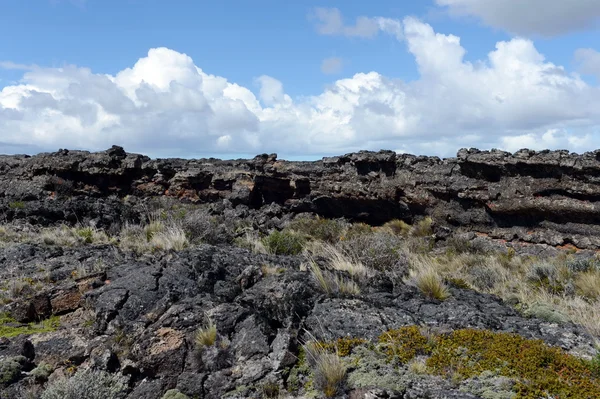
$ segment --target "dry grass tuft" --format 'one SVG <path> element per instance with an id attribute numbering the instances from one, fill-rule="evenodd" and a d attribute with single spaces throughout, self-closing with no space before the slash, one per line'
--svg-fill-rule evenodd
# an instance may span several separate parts
<path id="1" fill-rule="evenodd" d="M 217 330 L 216 326 L 213 322 L 209 320 L 206 325 L 200 328 L 196 331 L 195 338 L 195 342 L 198 349 L 202 349 L 206 347 L 209 347 L 214 345 L 217 339 Z"/>
<path id="2" fill-rule="evenodd" d="M 321 270 L 321 269 L 316 262 L 310 261 L 308 263 L 308 267 L 304 266 L 310 270 L 312 276 L 321 290 L 329 296 L 337 296 L 335 295 L 348 296 L 359 295 L 361 291 L 359 286 L 353 280 L 339 276 L 329 272 Z"/>
<path id="3" fill-rule="evenodd" d="M 450 296 L 450 293 L 442 278 L 435 268 L 435 264 L 430 258 L 422 257 L 413 258 L 412 266 L 406 283 L 417 287 L 426 297 L 442 301 L 446 299 Z"/>
<path id="4" fill-rule="evenodd" d="M 303 345 L 309 363 L 312 367 L 313 371 L 313 379 L 314 387 L 321 392 L 328 398 L 332 398 L 342 392 L 347 374 L 347 367 L 340 356 L 336 354 L 328 352 L 318 341 L 310 341 Z"/>
<path id="5" fill-rule="evenodd" d="M 188 245 L 188 240 L 182 228 L 177 226 L 170 226 L 153 234 L 149 242 L 151 247 L 154 249 L 166 251 L 172 250 L 179 251 L 185 249 Z"/>
<path id="6" fill-rule="evenodd" d="M 589 300 L 597 300 L 600 296 L 600 271 L 595 270 L 591 270 L 580 274 L 575 278 L 575 286 L 578 294 Z"/>
<path id="7" fill-rule="evenodd" d="M 307 244 L 304 251 L 304 255 L 310 260 L 312 260 L 316 257 L 320 257 L 324 258 L 331 269 L 343 272 L 347 272 L 352 278 L 359 279 L 367 278 L 370 274 L 370 270 L 359 261 L 355 261 L 348 256 L 344 254 L 334 246 L 323 242 L 314 241 Z"/>

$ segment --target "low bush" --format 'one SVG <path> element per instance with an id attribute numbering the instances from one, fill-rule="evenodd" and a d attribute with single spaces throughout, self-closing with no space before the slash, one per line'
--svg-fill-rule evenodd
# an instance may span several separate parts
<path id="1" fill-rule="evenodd" d="M 330 243 L 335 243 L 339 241 L 348 227 L 348 223 L 340 219 L 329 219 L 318 217 L 315 218 L 301 217 L 296 219 L 295 219 L 289 224 L 288 228 L 309 238 L 310 238 Z"/>
<path id="2" fill-rule="evenodd" d="M 402 274 L 407 271 L 407 258 L 404 252 L 404 242 L 402 238 L 393 234 L 382 232 L 377 232 L 371 234 L 357 235 L 345 240 L 341 241 L 337 246 L 342 253 L 354 261 L 363 265 L 367 268 L 382 271 L 393 271 Z"/>
<path id="3" fill-rule="evenodd" d="M 25 207 L 25 202 L 21 201 L 15 201 L 9 203 L 9 208 L 12 209 L 24 209 Z"/>
<path id="4" fill-rule="evenodd" d="M 385 223 L 382 227 L 383 229 L 387 229 L 388 230 L 394 234 L 403 236 L 407 236 L 409 234 L 411 230 L 411 226 L 407 223 L 401 220 L 395 219 Z"/>
<path id="5" fill-rule="evenodd" d="M 571 258 L 566 261 L 566 266 L 572 271 L 576 273 L 592 271 L 600 271 L 600 259 L 595 257 L 585 258 L 581 258 Z"/>
<path id="6" fill-rule="evenodd" d="M 306 240 L 299 234 L 289 230 L 285 230 L 279 231 L 275 230 L 270 234 L 262 239 L 262 243 L 269 253 L 277 255 L 296 255 L 302 252 Z"/>
<path id="7" fill-rule="evenodd" d="M 56 380 L 49 384 L 45 391 L 41 394 L 41 399 L 120 399 L 125 397 L 127 388 L 127 378 L 118 374 L 113 374 L 103 371 L 98 371 L 87 370 L 83 371 L 79 371 L 69 378 Z"/>

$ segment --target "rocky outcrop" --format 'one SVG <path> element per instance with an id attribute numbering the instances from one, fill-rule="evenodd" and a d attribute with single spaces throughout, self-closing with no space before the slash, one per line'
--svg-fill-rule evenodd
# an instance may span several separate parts
<path id="1" fill-rule="evenodd" d="M 327 342 L 350 337 L 374 341 L 387 330 L 416 325 L 435 334 L 467 328 L 514 333 L 587 358 L 594 354 L 594 340 L 583 327 L 569 323 L 527 318 L 499 298 L 452 285 L 446 301 L 431 299 L 404 281 L 407 265 L 395 264 L 394 274 L 373 268 L 358 294 L 326 294 L 305 266 L 306 257 L 257 254 L 232 245 L 233 233 L 205 220 L 194 229 L 203 231 L 202 243 L 179 251 L 149 251 L 136 255 L 106 238 L 101 245 L 81 239 L 70 247 L 59 247 L 51 237 L 23 242 L 0 239 L 0 290 L 15 292 L 8 302 L 0 304 L 0 373 L 0 399 L 39 397 L 38 388 L 84 367 L 123 378 L 127 387 L 122 393 L 127 399 L 194 398 L 266 398 L 280 391 L 303 395 L 314 384 L 301 369 L 307 367 L 299 349 L 309 338 Z M 211 215 L 227 220 L 243 220 L 264 231 L 281 227 L 296 214 L 308 212 L 332 218 L 341 217 L 376 225 L 398 218 L 412 223 L 426 215 L 433 217 L 435 237 L 440 241 L 456 232 L 480 241 L 517 245 L 537 249 L 547 247 L 599 250 L 600 152 L 577 155 L 562 151 L 547 152 L 520 151 L 514 154 L 496 151 L 461 150 L 456 158 L 419 157 L 386 151 L 354 153 L 313 162 L 282 162 L 274 155 L 261 155 L 249 160 L 216 160 L 152 159 L 115 147 L 100 153 L 66 150 L 33 156 L 0 156 L 0 217 L 20 232 L 40 231 L 38 227 L 59 224 L 93 225 L 110 232 L 147 217 L 149 198 L 169 198 L 206 205 Z M 344 398 L 481 398 L 505 388 L 507 381 L 499 376 L 470 378 L 460 387 L 439 375 L 415 376 L 408 365 L 390 365 L 362 347 L 364 353 L 354 354 L 347 378 L 353 385 Z M 215 342 L 198 344 L 196 334 L 210 320 L 216 328 Z M 11 288 L 11 281 L 24 282 Z"/>
<path id="2" fill-rule="evenodd" d="M 176 253 L 140 257 L 107 248 L 94 246 L 61 250 L 43 245 L 19 245 L 0 250 L 3 259 L 2 278 L 6 277 L 7 267 L 18 264 L 23 273 L 34 279 L 43 278 L 50 270 L 50 277 L 35 297 L 49 299 L 54 310 L 52 298 L 70 296 L 71 275 L 80 265 L 102 258 L 107 267 L 104 273 L 76 281 L 96 281 L 65 307 L 60 301 L 61 325 L 56 331 L 0 341 L 1 398 L 18 398 L 37 377 L 33 370 L 47 364 L 57 373 L 83 365 L 126 375 L 131 383 L 128 398 L 160 399 L 169 390 L 176 389 L 189 398 L 264 398 L 262 387 L 271 382 L 292 389 L 290 370 L 298 361 L 298 346 L 310 336 L 326 342 L 348 336 L 374 339 L 384 331 L 409 325 L 420 325 L 438 332 L 468 327 L 517 333 L 528 338 L 537 338 L 576 354 L 589 356 L 594 351 L 593 340 L 582 328 L 569 323 L 560 325 L 533 318 L 524 318 L 496 297 L 451 287 L 451 297 L 444 302 L 428 299 L 415 288 L 402 284 L 382 286 L 376 291 L 353 297 L 326 297 L 308 273 L 300 271 L 299 257 L 255 255 L 243 249 L 205 245 Z M 434 376 L 394 382 L 397 392 L 381 389 L 380 382 L 371 375 L 361 376 L 359 367 L 349 378 L 366 379 L 373 389 L 356 390 L 354 398 L 477 398 Z M 195 342 L 195 333 L 208 317 L 217 325 L 216 345 L 200 350 Z M 263 264 L 278 265 L 278 274 L 264 274 Z M 390 372 L 401 375 L 395 367 Z"/>
<path id="3" fill-rule="evenodd" d="M 432 215 L 436 223 L 438 236 L 442 237 L 452 230 L 473 232 L 498 240 L 595 250 L 600 248 L 600 150 L 579 155 L 563 151 L 519 151 L 513 154 L 501 151 L 460 150 L 455 158 L 444 159 L 395 153 L 390 151 L 354 153 L 313 162 L 293 162 L 278 160 L 275 154 L 258 156 L 251 160 L 183 159 L 151 159 L 142 155 L 126 153 L 120 146 L 96 153 L 64 150 L 32 156 L 0 156 L 0 216 L 6 220 L 25 219 L 32 223 L 45 224 L 91 220 L 101 227 L 139 218 L 139 212 L 121 201 L 128 196 L 139 198 L 166 196 L 192 202 L 215 204 L 215 212 L 232 209 L 245 213 L 263 209 L 270 213 L 275 203 L 278 215 L 311 212 L 327 217 L 343 217 L 372 224 L 380 224 L 395 218 L 411 221 L 424 215 Z"/>

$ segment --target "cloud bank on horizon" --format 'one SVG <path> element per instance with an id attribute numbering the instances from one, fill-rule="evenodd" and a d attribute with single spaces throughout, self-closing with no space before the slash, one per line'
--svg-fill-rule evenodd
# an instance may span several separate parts
<path id="1" fill-rule="evenodd" d="M 0 63 L 1 68 L 24 71 L 19 83 L 6 85 L 0 92 L 0 152 L 19 152 L 12 149 L 53 150 L 64 148 L 104 149 L 115 143 L 129 150 L 160 156 L 187 156 L 200 149 L 203 153 L 222 154 L 276 152 L 299 157 L 342 153 L 364 149 L 385 149 L 430 155 L 453 156 L 459 147 L 499 148 L 511 151 L 522 149 L 564 148 L 579 152 L 600 148 L 600 87 L 585 80 L 579 75 L 549 61 L 526 36 L 498 42 L 485 58 L 473 62 L 465 59 L 466 50 L 456 35 L 436 32 L 433 26 L 415 17 L 406 17 L 401 20 L 382 17 L 361 16 L 353 22 L 346 22 L 339 9 L 315 8 L 308 17 L 318 34 L 369 40 L 382 33 L 406 46 L 418 69 L 419 79 L 405 81 L 370 71 L 337 80 L 316 95 L 294 98 L 286 94 L 285 83 L 269 75 L 255 77 L 255 87 L 243 87 L 222 76 L 207 73 L 186 54 L 165 47 L 153 48 L 133 65 L 114 74 L 102 74 L 83 66 L 69 65 L 58 68 L 20 65 L 8 60 Z M 557 35 L 597 23 L 600 12 L 600 3 L 594 0 L 545 1 L 522 2 L 517 0 L 435 0 L 453 15 L 474 17 L 489 25 L 518 35 Z M 600 53 L 591 48 L 580 48 L 573 54 L 582 73 L 600 77 Z M 342 58 L 332 57 L 319 66 L 327 74 L 341 73 L 343 65 Z"/>

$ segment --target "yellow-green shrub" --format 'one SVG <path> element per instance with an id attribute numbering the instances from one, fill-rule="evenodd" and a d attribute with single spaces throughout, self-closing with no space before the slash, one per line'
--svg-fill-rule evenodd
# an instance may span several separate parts
<path id="1" fill-rule="evenodd" d="M 333 353 L 337 353 L 339 356 L 344 357 L 350 355 L 353 349 L 358 346 L 366 344 L 367 340 L 360 338 L 352 338 L 344 337 L 340 338 L 333 342 L 323 343 L 321 345 L 325 351 Z"/>
<path id="2" fill-rule="evenodd" d="M 558 348 L 549 347 L 540 340 L 530 340 L 515 334 L 490 332 L 486 330 L 464 329 L 436 337 L 436 345 L 427 361 L 428 368 L 438 374 L 459 376 L 465 378 L 476 376 L 487 370 L 494 371 L 499 374 L 516 380 L 517 398 L 524 399 L 536 399 L 541 397 L 568 398 L 600 398 L 600 385 L 589 365 L 583 360 L 568 354 Z"/>
<path id="3" fill-rule="evenodd" d="M 428 353 L 431 349 L 429 339 L 421 333 L 419 327 L 415 326 L 407 326 L 385 332 L 379 336 L 378 341 L 383 352 L 387 355 L 390 360 L 396 360 L 402 363 L 406 363 L 417 355 Z"/>

